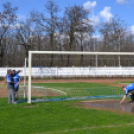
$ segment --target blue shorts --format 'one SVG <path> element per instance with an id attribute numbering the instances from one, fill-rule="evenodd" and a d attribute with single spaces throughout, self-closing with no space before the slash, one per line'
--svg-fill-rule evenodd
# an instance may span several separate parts
<path id="1" fill-rule="evenodd" d="M 19 90 L 19 86 L 20 85 L 16 86 L 18 84 L 14 84 L 14 91 L 18 91 Z"/>

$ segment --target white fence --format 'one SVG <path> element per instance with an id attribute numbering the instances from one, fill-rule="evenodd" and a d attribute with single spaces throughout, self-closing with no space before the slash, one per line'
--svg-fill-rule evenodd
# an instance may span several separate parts
<path id="1" fill-rule="evenodd" d="M 134 76 L 134 67 L 106 67 L 106 66 L 104 67 L 73 67 L 54 67 L 50 68 L 46 67 L 33 67 L 32 70 L 32 76 L 35 77 L 97 77 L 102 76 L 106 77 L 119 76 L 125 77 L 130 76 L 128 77 Z M 23 76 L 25 75 L 24 70 L 24 68 L 15 68 L 12 67 L 8 68 L 0 68 L 0 76 L 3 77 L 6 75 L 7 69 L 23 70 L 23 72 L 19 74 L 21 75 L 19 76 Z M 28 67 L 26 70 L 26 74 L 28 77 Z"/>

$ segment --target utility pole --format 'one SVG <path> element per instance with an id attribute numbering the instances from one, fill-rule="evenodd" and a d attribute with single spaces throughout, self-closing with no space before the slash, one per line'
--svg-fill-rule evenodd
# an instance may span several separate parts
<path id="1" fill-rule="evenodd" d="M 119 53 L 120 51 L 120 46 L 121 48 L 120 43 L 120 37 L 121 39 L 120 34 L 120 28 L 119 30 Z M 120 55 L 119 58 L 119 67 L 121 65 L 120 62 Z"/>
<path id="2" fill-rule="evenodd" d="M 96 67 L 98 67 L 98 56 L 97 54 L 95 59 Z M 96 50 L 96 39 L 95 38 L 97 37 L 94 37 L 94 53 Z"/>

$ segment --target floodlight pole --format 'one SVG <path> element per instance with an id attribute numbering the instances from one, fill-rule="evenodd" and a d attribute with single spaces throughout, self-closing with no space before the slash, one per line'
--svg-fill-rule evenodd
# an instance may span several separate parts
<path id="1" fill-rule="evenodd" d="M 25 57 L 25 61 L 24 72 L 24 101 L 26 98 L 26 61 L 27 59 Z"/>
<path id="2" fill-rule="evenodd" d="M 29 63 L 29 69 L 28 82 L 28 103 L 31 103 L 31 71 L 32 57 L 32 53 L 33 52 L 29 51 L 29 59 L 28 57 Z"/>

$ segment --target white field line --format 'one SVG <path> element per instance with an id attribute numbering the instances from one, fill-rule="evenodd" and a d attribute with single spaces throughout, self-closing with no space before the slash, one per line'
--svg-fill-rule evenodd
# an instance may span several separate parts
<path id="1" fill-rule="evenodd" d="M 32 86 L 32 88 L 43 89 L 45 88 L 42 86 Z"/>
<path id="2" fill-rule="evenodd" d="M 48 88 L 46 88 L 57 92 L 63 93 L 61 94 L 67 95 L 67 93 L 63 91 L 58 89 Z M 44 89 L 45 89 L 45 88 L 44 87 Z"/>
<path id="3" fill-rule="evenodd" d="M 128 126 L 133 126 L 134 124 L 134 123 L 129 123 L 127 124 L 120 125 L 116 125 L 102 126 L 92 127 L 78 128 L 72 129 L 68 129 L 61 131 L 50 132 L 42 133 L 39 134 L 49 134 L 53 133 L 55 134 L 58 133 L 56 134 L 61 133 L 70 132 L 70 133 L 75 131 L 84 130 L 96 129 L 100 129 L 103 128 L 101 129 L 106 128 L 114 128 Z M 40 133 L 35 133 L 38 134 Z"/>
<path id="4" fill-rule="evenodd" d="M 46 88 L 42 86 L 32 86 L 32 88 L 41 89 L 49 89 L 54 91 L 59 92 L 65 95 L 67 95 L 67 93 L 58 89 L 51 88 L 47 88 L 46 86 Z M 21 85 L 20 85 L 20 87 L 25 87 Z"/>

